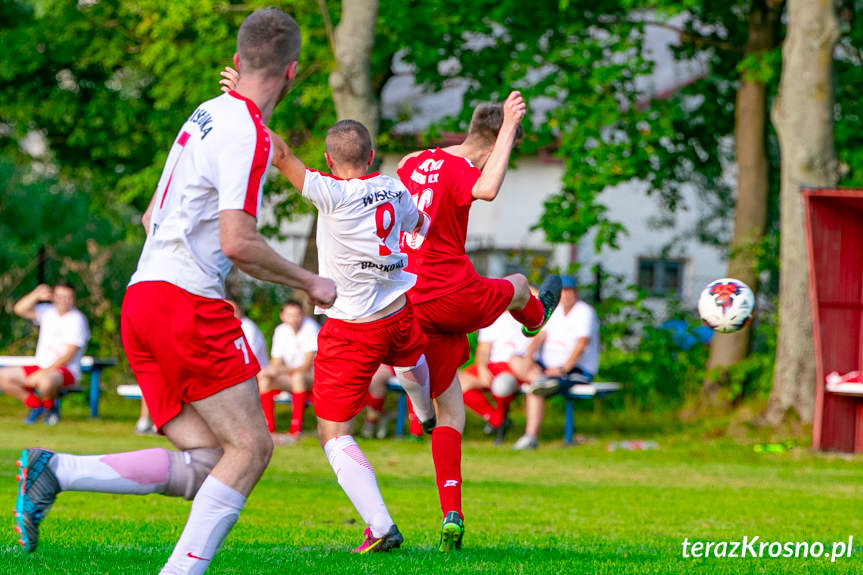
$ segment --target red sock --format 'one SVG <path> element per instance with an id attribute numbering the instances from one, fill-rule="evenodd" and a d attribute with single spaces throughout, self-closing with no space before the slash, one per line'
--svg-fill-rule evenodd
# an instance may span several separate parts
<path id="1" fill-rule="evenodd" d="M 378 398 L 375 397 L 369 393 L 366 394 L 365 406 L 368 408 L 367 412 L 367 420 L 372 421 L 377 421 L 378 418 L 383 411 L 386 396 Z M 368 410 L 371 410 L 371 415 Z"/>
<path id="2" fill-rule="evenodd" d="M 46 399 L 42 401 L 42 407 L 46 409 L 46 410 L 50 410 L 54 409 L 55 405 L 55 400 L 53 399 Z"/>
<path id="3" fill-rule="evenodd" d="M 536 329 L 542 324 L 544 317 L 544 310 L 541 302 L 535 296 L 531 295 L 527 304 L 520 310 L 511 310 L 510 312 L 513 317 L 529 329 Z"/>
<path id="4" fill-rule="evenodd" d="M 292 413 L 289 433 L 293 434 L 302 432 L 302 429 L 305 407 L 306 392 L 291 393 L 292 405 Z"/>
<path id="5" fill-rule="evenodd" d="M 42 400 L 31 391 L 24 400 L 24 404 L 29 408 L 34 409 L 42 407 Z"/>
<path id="6" fill-rule="evenodd" d="M 494 418 L 489 422 L 496 427 L 500 425 L 506 417 L 508 413 L 510 405 L 515 398 L 515 394 L 501 397 L 493 395 L 496 403 Z"/>
<path id="7" fill-rule="evenodd" d="M 268 429 L 272 434 L 276 430 L 274 410 L 274 399 L 279 394 L 279 390 L 273 390 L 271 391 L 260 393 L 260 398 L 263 412 Z"/>
<path id="8" fill-rule="evenodd" d="M 484 392 L 478 389 L 463 390 L 463 397 L 465 405 L 477 413 L 485 420 L 490 422 L 495 411 L 495 409 L 489 402 Z"/>
<path id="9" fill-rule="evenodd" d="M 462 481 L 461 472 L 461 443 L 462 437 L 460 433 L 451 427 L 436 427 L 432 433 L 431 447 L 436 476 L 436 481 L 439 493 L 441 508 L 444 515 L 452 511 L 457 511 L 463 519 L 462 509 L 461 486 Z"/>
<path id="10" fill-rule="evenodd" d="M 407 400 L 408 409 L 409 429 L 409 433 L 414 436 L 418 437 L 422 436 L 423 432 L 421 424 L 418 418 L 415 414 L 410 399 Z"/>

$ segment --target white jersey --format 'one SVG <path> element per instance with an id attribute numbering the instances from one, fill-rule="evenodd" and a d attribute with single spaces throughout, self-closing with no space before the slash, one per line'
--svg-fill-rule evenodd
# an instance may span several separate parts
<path id="1" fill-rule="evenodd" d="M 292 327 L 283 323 L 275 328 L 271 352 L 272 359 L 281 358 L 288 368 L 296 368 L 304 363 L 306 354 L 317 351 L 317 336 L 320 328 L 316 321 L 308 317 L 303 320 L 299 331 L 295 333 Z"/>
<path id="2" fill-rule="evenodd" d="M 253 354 L 257 360 L 260 367 L 263 368 L 267 366 L 269 362 L 266 340 L 263 334 L 256 324 L 250 319 L 245 316 L 241 318 L 241 328 L 247 340 Z"/>
<path id="3" fill-rule="evenodd" d="M 90 337 L 87 319 L 77 308 L 73 308 L 63 315 L 59 315 L 54 304 L 37 304 L 35 309 L 37 325 L 40 327 L 35 357 L 37 365 L 41 368 L 48 367 L 67 351 L 69 346 L 75 346 L 79 348 L 76 354 L 65 366 L 73 375 L 77 382 L 81 376 L 80 360 L 83 356 Z"/>
<path id="4" fill-rule="evenodd" d="M 151 225 L 136 271 L 129 285 L 144 281 L 163 281 L 171 283 L 199 296 L 211 298 L 224 298 L 224 280 L 233 265 L 222 252 L 219 240 L 219 212 L 223 210 L 242 210 L 257 218 L 265 176 L 271 160 L 271 144 L 259 111 L 254 102 L 232 92 L 205 102 L 187 119 L 170 151 L 155 194 Z"/>
<path id="5" fill-rule="evenodd" d="M 420 215 L 407 189 L 396 179 L 376 173 L 360 178 L 345 180 L 307 169 L 303 188 L 303 196 L 318 208 L 317 244 L 320 276 L 331 278 L 336 283 L 337 297 L 333 306 L 327 309 L 316 308 L 316 312 L 338 319 L 351 320 L 367 317 L 383 309 L 416 284 L 416 276 L 403 270 L 407 263 L 407 256 L 400 251 L 399 240 L 402 231 L 410 232 L 416 225 Z"/>
<path id="6" fill-rule="evenodd" d="M 478 331 L 478 342 L 487 342 L 491 343 L 489 363 L 508 363 L 514 355 L 524 355 L 531 340 L 524 336 L 521 330 L 521 325 L 510 313 L 504 312 L 493 324 Z"/>
<path id="7" fill-rule="evenodd" d="M 552 314 L 544 328 L 547 335 L 543 346 L 542 357 L 543 364 L 548 368 L 560 367 L 566 362 L 575 346 L 577 340 L 583 337 L 589 338 L 589 342 L 576 366 L 595 377 L 598 370 L 600 354 L 599 339 L 599 322 L 595 310 L 588 303 L 578 300 L 568 314 L 564 313 L 563 305 L 559 305 Z"/>

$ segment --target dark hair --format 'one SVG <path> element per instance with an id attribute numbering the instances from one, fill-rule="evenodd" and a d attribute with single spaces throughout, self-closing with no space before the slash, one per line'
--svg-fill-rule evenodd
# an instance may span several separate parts
<path id="1" fill-rule="evenodd" d="M 283 303 L 282 309 L 289 306 L 293 306 L 299 308 L 301 312 L 303 311 L 303 307 L 301 303 L 298 301 L 294 299 L 289 299 Z"/>
<path id="2" fill-rule="evenodd" d="M 328 130 L 325 142 L 326 151 L 337 165 L 364 166 L 367 162 L 372 149 L 370 133 L 364 125 L 356 120 L 347 119 L 339 121 Z"/>
<path id="3" fill-rule="evenodd" d="M 301 35 L 299 27 L 295 20 L 280 9 L 271 7 L 255 11 L 244 20 L 239 29 L 237 40 L 237 50 L 242 65 L 241 72 L 250 71 L 260 71 L 270 76 L 281 74 L 285 67 L 298 59 L 301 45 Z"/>
<path id="4" fill-rule="evenodd" d="M 482 103 L 477 106 L 474 111 L 470 122 L 466 139 L 480 145 L 490 147 L 494 145 L 503 120 L 503 104 L 499 103 Z M 523 126 L 517 125 L 515 141 L 518 142 L 523 138 Z"/>
<path id="5" fill-rule="evenodd" d="M 76 290 L 73 284 L 69 281 L 65 279 L 63 279 L 56 282 L 53 287 L 55 288 L 60 287 L 64 287 L 76 292 Z"/>

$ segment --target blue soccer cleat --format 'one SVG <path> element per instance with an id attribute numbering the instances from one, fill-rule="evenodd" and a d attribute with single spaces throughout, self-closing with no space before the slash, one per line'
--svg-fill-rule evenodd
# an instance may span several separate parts
<path id="1" fill-rule="evenodd" d="M 22 545 L 27 552 L 34 552 L 38 543 L 38 527 L 61 490 L 59 483 L 54 473 L 48 465 L 49 460 L 54 456 L 54 452 L 37 448 L 31 448 L 23 451 L 17 463 L 20 468 L 20 472 L 17 478 L 19 482 L 15 511 L 15 528 L 20 536 L 18 543 Z"/>

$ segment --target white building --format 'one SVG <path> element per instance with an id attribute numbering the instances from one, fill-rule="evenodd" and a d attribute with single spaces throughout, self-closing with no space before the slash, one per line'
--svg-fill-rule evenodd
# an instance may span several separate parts
<path id="1" fill-rule="evenodd" d="M 657 202 L 647 196 L 642 183 L 632 182 L 602 192 L 598 200 L 608 208 L 608 219 L 624 224 L 629 234 L 621 238 L 619 250 L 604 249 L 599 255 L 593 252 L 593 234 L 588 234 L 578 245 L 548 244 L 541 230 L 531 230 L 542 214 L 544 200 L 561 190 L 562 163 L 535 156 L 520 158 L 515 168 L 508 173 L 499 196 L 494 202 L 477 201 L 472 209 L 468 232 L 467 250 L 481 274 L 496 277 L 524 269 L 524 257 L 539 258 L 548 267 L 565 271 L 577 263 L 579 284 L 594 284 L 593 267 L 598 263 L 606 273 L 622 278 L 624 285 L 639 285 L 655 296 L 676 296 L 685 307 L 694 308 L 700 289 L 711 280 L 725 275 L 724 251 L 690 239 L 680 242 L 680 238 L 693 237 L 700 213 L 699 201 L 695 189 L 684 190 L 682 201 L 688 208 L 670 216 L 662 212 Z M 465 83 L 455 80 L 439 94 L 425 95 L 414 83 L 410 70 L 402 66 L 402 70 L 384 87 L 382 107 L 384 116 L 394 118 L 410 102 L 412 117 L 396 128 L 404 133 L 420 132 L 439 118 L 459 113 Z M 675 63 L 667 46 L 676 39 L 675 33 L 665 29 L 648 28 L 648 41 L 652 58 L 657 61 L 656 73 L 645 81 L 645 92 L 656 94 L 668 91 L 701 73 L 697 63 Z M 292 261 L 302 261 L 305 239 L 312 223 L 310 216 L 282 225 L 282 231 L 289 239 L 277 248 Z M 385 156 L 379 171 L 394 176 L 399 156 Z M 654 224 L 661 219 L 673 224 L 660 227 Z"/>

